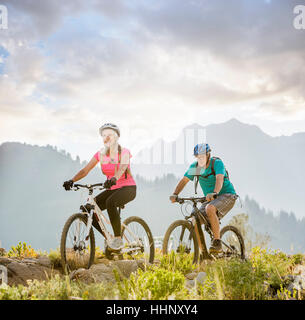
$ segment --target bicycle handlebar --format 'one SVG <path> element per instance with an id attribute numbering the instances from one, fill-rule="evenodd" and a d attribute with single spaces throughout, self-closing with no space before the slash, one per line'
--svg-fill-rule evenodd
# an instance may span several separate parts
<path id="1" fill-rule="evenodd" d="M 177 197 L 176 202 L 180 202 L 178 203 L 181 204 L 185 202 L 183 201 L 192 201 L 194 203 L 203 203 L 207 201 L 206 197 L 195 197 L 181 198 Z M 217 193 L 215 196 L 214 194 L 214 199 L 218 198 L 217 197 Z"/>
<path id="2" fill-rule="evenodd" d="M 72 189 L 75 188 L 74 190 L 76 191 L 77 190 L 80 188 L 84 188 L 91 189 L 98 187 L 103 187 L 104 189 L 104 183 L 99 183 L 95 184 L 88 184 L 84 185 L 80 184 L 74 184 L 72 188 Z"/>

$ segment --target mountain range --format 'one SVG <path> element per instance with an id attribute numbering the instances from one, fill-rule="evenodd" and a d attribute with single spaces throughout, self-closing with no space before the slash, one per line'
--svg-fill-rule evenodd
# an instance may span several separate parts
<path id="1" fill-rule="evenodd" d="M 136 199 L 127 205 L 122 214 L 122 220 L 131 215 L 138 215 L 144 218 L 150 226 L 154 236 L 162 236 L 171 222 L 183 218 L 178 205 L 169 202 L 169 196 L 193 159 L 192 154 L 193 144 L 205 138 L 211 146 L 213 155 L 221 157 L 227 168 L 234 186 L 241 198 L 242 208 L 238 200 L 230 215 L 224 219 L 224 223 L 236 213 L 245 213 L 249 215 L 249 221 L 255 231 L 271 235 L 273 247 L 288 250 L 292 245 L 299 250 L 305 250 L 305 238 L 303 237 L 305 229 L 305 216 L 303 208 L 304 193 L 303 189 L 304 171 L 302 167 L 304 160 L 305 133 L 299 133 L 288 137 L 284 136 L 273 138 L 262 132 L 258 127 L 244 124 L 234 119 L 222 124 L 215 124 L 205 127 L 195 124 L 184 128 L 180 136 L 173 142 L 159 141 L 156 145 L 135 155 L 132 159 L 131 168 L 138 186 Z M 47 250 L 58 247 L 63 226 L 68 217 L 79 210 L 79 206 L 87 201 L 86 191 L 68 192 L 62 188 L 63 182 L 74 176 L 87 162 L 81 162 L 78 156 L 74 161 L 69 153 L 54 146 L 41 146 L 15 142 L 7 142 L 0 145 L 0 240 L 4 248 L 8 249 L 20 241 L 29 243 L 32 247 Z M 80 183 L 93 183 L 105 181 L 97 165 Z M 182 192 L 183 197 L 194 195 L 194 186 L 190 182 Z M 103 237 L 97 237 L 98 245 L 103 245 Z M 141 163 L 143 157 L 146 157 L 146 163 Z M 198 187 L 198 196 L 203 194 Z"/>
<path id="2" fill-rule="evenodd" d="M 281 210 L 293 211 L 299 219 L 305 216 L 304 202 L 305 196 L 304 182 L 305 178 L 305 171 L 303 167 L 305 160 L 305 132 L 295 134 L 288 136 L 271 137 L 265 133 L 257 126 L 243 123 L 235 119 L 223 123 L 204 126 L 196 124 L 185 127 L 175 141 L 167 142 L 161 139 L 149 148 L 142 150 L 133 157 L 133 169 L 136 174 L 151 179 L 171 173 L 178 177 L 182 177 L 188 167 L 195 159 L 192 155 L 194 146 L 199 142 L 208 142 L 212 150 L 212 156 L 217 156 L 221 158 L 229 172 L 231 180 L 238 194 L 242 197 L 249 196 L 255 199 L 263 206 L 277 212 Z"/>

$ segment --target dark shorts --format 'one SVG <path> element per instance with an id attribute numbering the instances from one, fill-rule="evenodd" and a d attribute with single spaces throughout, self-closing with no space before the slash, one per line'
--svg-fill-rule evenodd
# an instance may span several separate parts
<path id="1" fill-rule="evenodd" d="M 227 193 L 219 195 L 216 199 L 215 199 L 209 202 L 203 203 L 201 207 L 200 206 L 200 211 L 203 211 L 208 204 L 211 204 L 216 207 L 217 211 L 217 216 L 218 214 L 219 219 L 223 218 L 233 207 L 238 197 L 238 195 L 234 194 Z"/>

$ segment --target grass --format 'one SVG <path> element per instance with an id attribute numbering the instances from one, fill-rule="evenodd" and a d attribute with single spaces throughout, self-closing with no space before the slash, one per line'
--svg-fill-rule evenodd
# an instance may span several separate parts
<path id="1" fill-rule="evenodd" d="M 291 273 L 296 265 L 305 264 L 305 257 L 301 254 L 289 256 L 280 251 L 269 251 L 256 246 L 251 250 L 248 261 L 241 261 L 236 259 L 228 260 L 204 261 L 200 264 L 193 265 L 191 255 L 173 253 L 163 256 L 157 249 L 155 258 L 159 263 L 148 267 L 144 271 L 140 269 L 128 279 L 121 280 L 115 270 L 116 283 L 104 283 L 86 284 L 76 280 L 72 281 L 67 277 L 56 275 L 45 281 L 29 281 L 27 286 L 0 286 L 0 299 L 19 300 L 47 300 L 86 299 L 93 300 L 97 299 L 150 300 L 164 300 L 169 299 L 186 300 L 190 299 L 213 300 L 286 300 L 293 298 L 305 299 L 299 294 L 289 292 L 286 287 L 287 276 Z M 19 258 L 38 255 L 31 247 L 20 243 L 15 249 L 10 250 L 7 255 Z M 191 288 L 186 285 L 186 273 L 204 271 L 207 275 L 202 283 L 195 282 L 195 286 Z M 60 254 L 58 248 L 47 254 L 55 268 L 60 266 Z M 102 252 L 98 250 L 98 256 L 102 256 Z"/>

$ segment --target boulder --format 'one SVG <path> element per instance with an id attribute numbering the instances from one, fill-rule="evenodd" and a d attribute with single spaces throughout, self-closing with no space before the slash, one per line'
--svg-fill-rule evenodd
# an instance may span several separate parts
<path id="1" fill-rule="evenodd" d="M 203 284 L 206 277 L 207 276 L 205 272 L 201 272 L 197 273 L 195 272 L 194 272 L 187 274 L 185 277 L 185 285 L 186 287 L 191 289 L 192 288 L 196 285 L 194 284 Z"/>
<path id="2" fill-rule="evenodd" d="M 113 266 L 117 266 L 123 275 L 124 277 L 129 278 L 132 272 L 135 272 L 139 268 L 137 262 L 134 260 L 119 260 L 117 261 L 113 261 L 111 265 Z"/>
<path id="3" fill-rule="evenodd" d="M 196 275 L 196 279 L 197 283 L 203 284 L 206 277 L 207 276 L 205 272 L 199 272 L 197 276 Z"/>
<path id="4" fill-rule="evenodd" d="M 44 256 L 39 256 L 37 260 L 37 263 L 40 265 L 44 266 L 48 268 L 52 268 L 52 264 L 50 259 L 48 258 L 50 257 Z"/>
<path id="5" fill-rule="evenodd" d="M 192 279 L 196 278 L 197 274 L 196 272 L 193 272 L 185 275 L 186 279 L 190 280 L 194 280 Z"/>
<path id="6" fill-rule="evenodd" d="M 144 259 L 140 259 L 136 260 L 138 266 L 142 271 L 146 271 L 144 270 L 148 269 L 146 268 L 151 266 L 154 265 L 148 262 Z"/>
<path id="7" fill-rule="evenodd" d="M 131 260 L 127 260 L 111 261 L 110 263 L 108 259 L 107 263 L 101 263 L 101 261 L 97 264 L 92 265 L 89 269 L 79 269 L 72 272 L 69 274 L 71 280 L 79 280 L 88 284 L 90 283 L 111 282 L 116 283 L 116 278 L 114 272 L 116 270 L 120 280 L 130 277 L 131 273 L 137 271 L 139 267 L 137 261 Z"/>
<path id="8" fill-rule="evenodd" d="M 185 286 L 190 289 L 192 289 L 195 285 L 195 280 L 190 280 L 186 279 L 185 282 Z"/>
<path id="9" fill-rule="evenodd" d="M 52 269 L 50 264 L 48 264 L 51 267 L 45 266 L 47 265 L 47 260 L 43 259 L 45 265 L 41 265 L 41 260 L 33 258 L 22 259 L 12 258 L 8 258 L 0 257 L 0 264 L 7 268 L 8 281 L 8 285 L 17 285 L 19 284 L 27 286 L 27 280 L 31 280 L 35 279 L 40 280 L 46 280 L 50 277 L 59 272 Z"/>
<path id="10" fill-rule="evenodd" d="M 305 274 L 303 274 L 299 275 L 293 276 L 293 281 L 289 284 L 287 289 L 293 294 L 294 290 L 295 290 L 299 293 L 297 294 L 301 293 L 303 296 L 305 293 Z"/>

